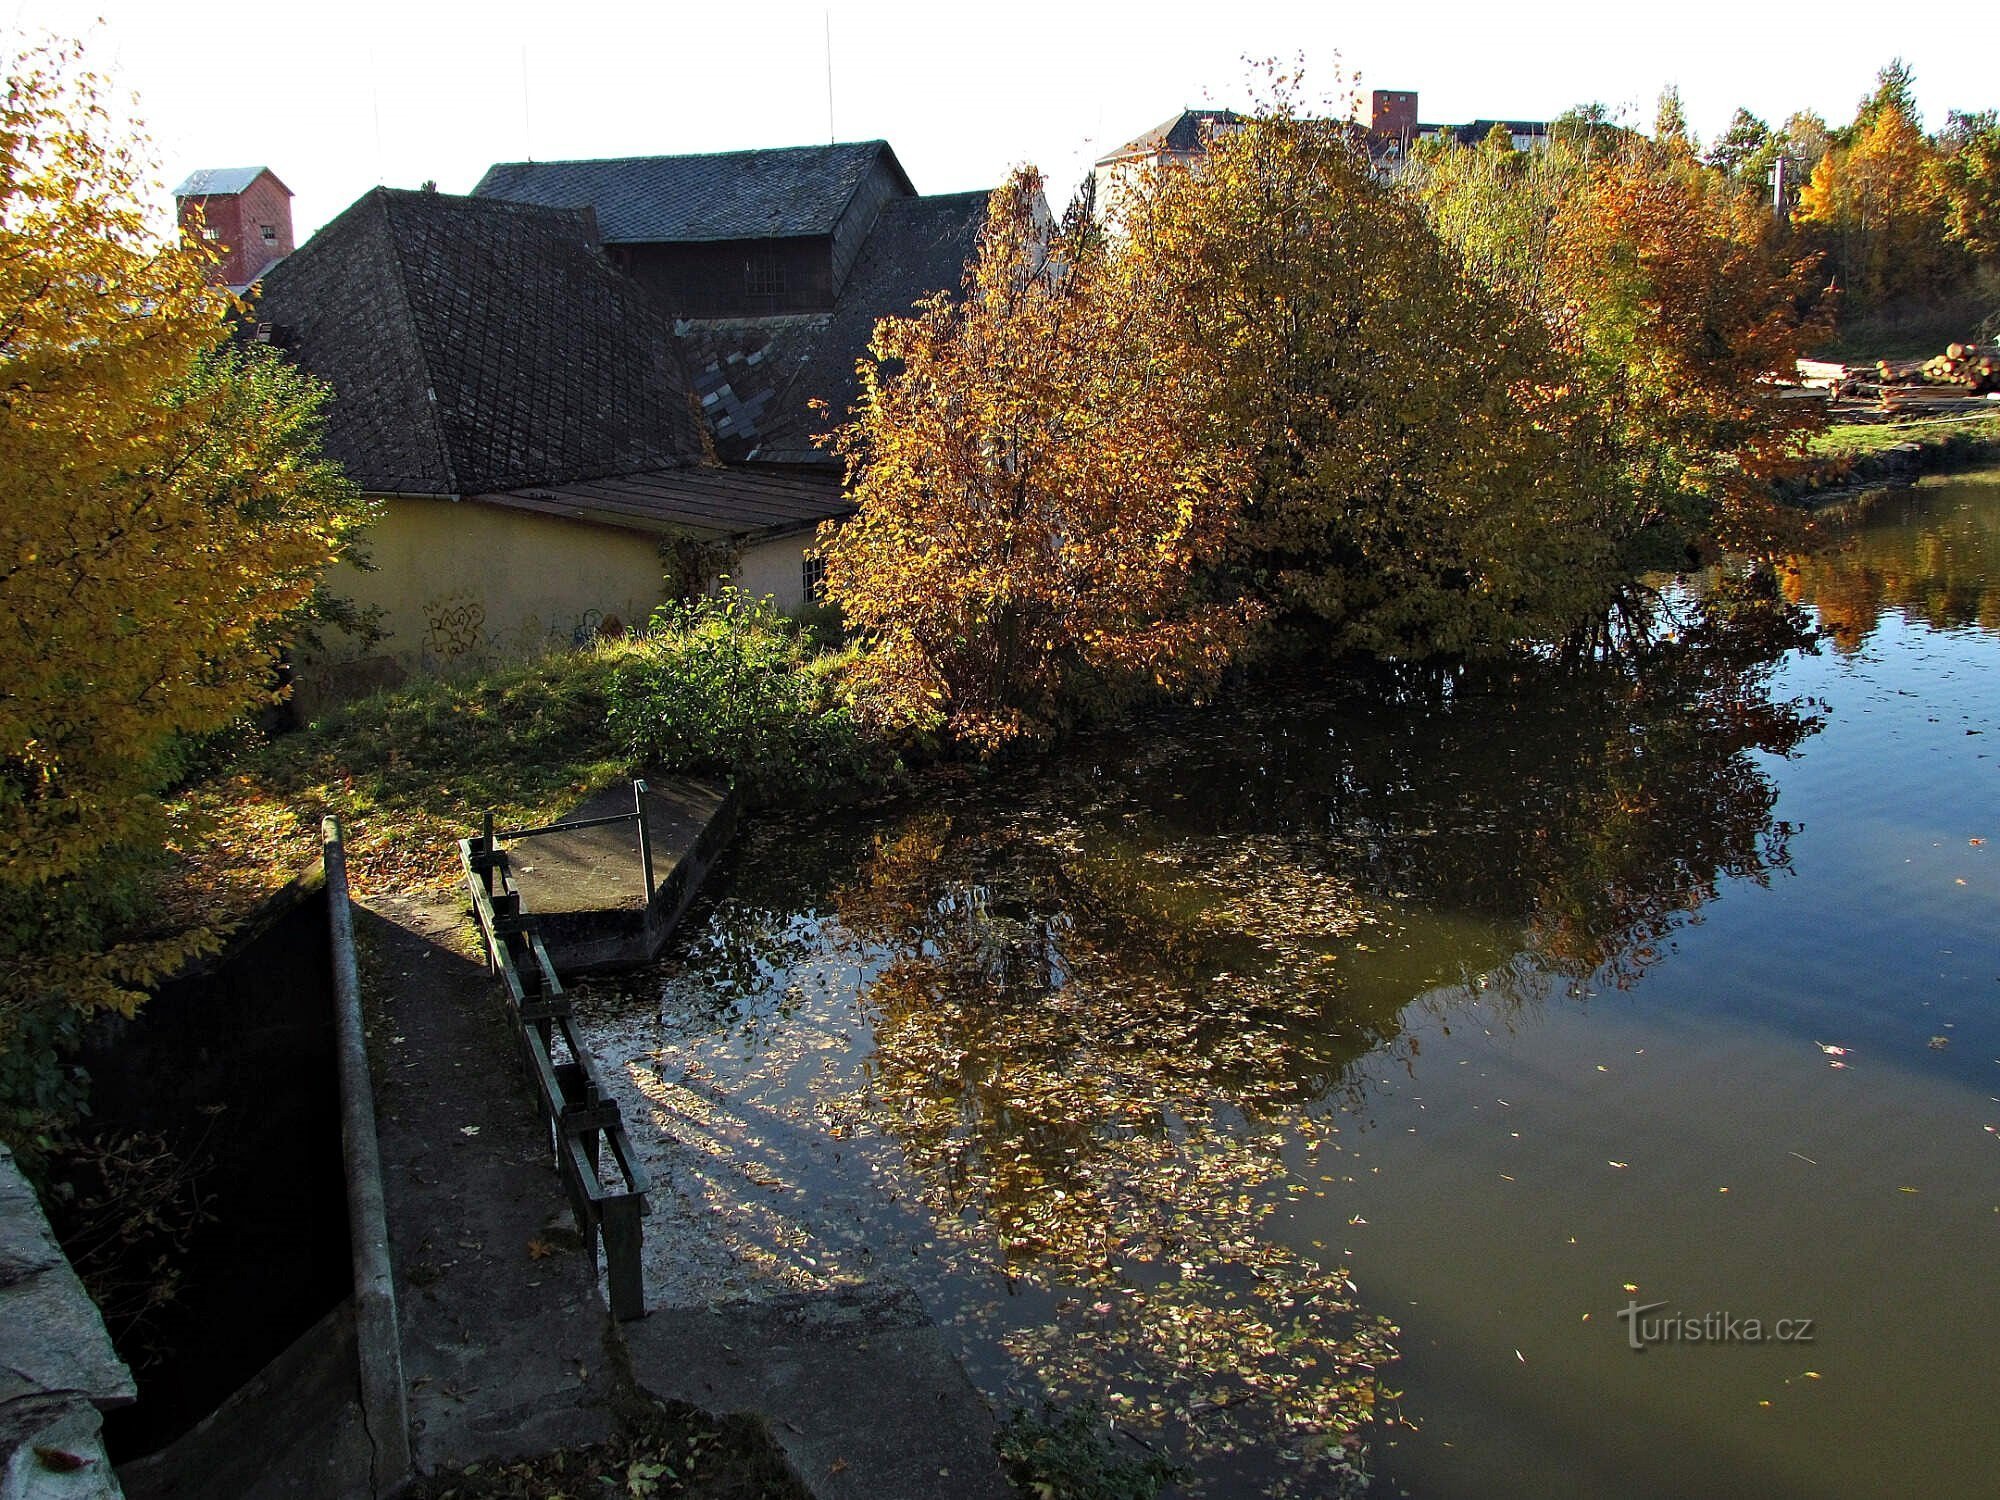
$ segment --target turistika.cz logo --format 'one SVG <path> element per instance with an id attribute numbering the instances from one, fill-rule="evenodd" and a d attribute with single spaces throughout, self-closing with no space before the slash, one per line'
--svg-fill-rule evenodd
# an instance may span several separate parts
<path id="1" fill-rule="evenodd" d="M 1789 1318 L 1769 1320 L 1717 1310 L 1699 1314 L 1665 1313 L 1666 1301 L 1640 1304 L 1633 1300 L 1615 1314 L 1625 1323 L 1629 1348 L 1639 1353 L 1656 1344 L 1791 1343 L 1813 1343 L 1815 1336 L 1815 1318 Z"/>

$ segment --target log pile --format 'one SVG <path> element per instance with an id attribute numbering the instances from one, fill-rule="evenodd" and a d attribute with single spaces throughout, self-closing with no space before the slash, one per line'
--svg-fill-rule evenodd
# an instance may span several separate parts
<path id="1" fill-rule="evenodd" d="M 1877 367 L 1884 383 L 1921 381 L 1930 386 L 1954 386 L 1967 396 L 1982 396 L 1991 390 L 2000 390 L 2000 355 L 1991 344 L 1953 344 L 1935 358 L 1901 366 L 1881 359 Z"/>

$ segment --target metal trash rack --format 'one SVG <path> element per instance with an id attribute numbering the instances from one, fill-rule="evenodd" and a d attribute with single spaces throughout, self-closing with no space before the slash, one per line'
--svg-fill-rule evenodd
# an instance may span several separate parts
<path id="1" fill-rule="evenodd" d="M 458 841 L 466 882 L 492 970 L 503 979 L 524 1067 L 537 1093 L 564 1188 L 595 1269 L 601 1239 L 613 1316 L 622 1321 L 645 1316 L 641 1246 L 650 1180 L 634 1153 L 617 1103 L 605 1086 L 595 1060 L 575 1030 L 571 1007 L 531 914 L 527 913 L 501 841 L 631 820 L 639 823 L 641 855 L 650 887 L 651 849 L 644 813 L 645 783 L 634 783 L 635 813 L 522 830 L 495 832 L 490 811 L 479 835 Z M 605 1167 L 614 1166 L 622 1187 L 607 1186 Z"/>

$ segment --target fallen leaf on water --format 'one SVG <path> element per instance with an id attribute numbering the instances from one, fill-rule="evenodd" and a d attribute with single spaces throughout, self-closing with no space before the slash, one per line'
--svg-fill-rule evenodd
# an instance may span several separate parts
<path id="1" fill-rule="evenodd" d="M 1815 1042 L 1814 1045 L 1825 1054 L 1830 1056 L 1843 1057 L 1849 1055 L 1850 1049 L 1844 1046 Z"/>
<path id="2" fill-rule="evenodd" d="M 1607 1164 L 1613 1168 L 1620 1169 L 1624 1169 L 1628 1167 L 1629 1163 L 1623 1161 L 1613 1160 L 1608 1160 Z"/>
<path id="3" fill-rule="evenodd" d="M 1622 1284 L 1624 1290 L 1628 1293 L 1636 1293 L 1639 1288 L 1637 1284 L 1627 1282 Z"/>
<path id="4" fill-rule="evenodd" d="M 550 1257 L 556 1253 L 556 1248 L 551 1244 L 538 1238 L 530 1238 L 526 1247 L 529 1258 L 533 1260 L 538 1260 Z"/>
<path id="5" fill-rule="evenodd" d="M 1934 1050 L 1941 1050 L 1949 1045 L 1950 1037 L 1943 1035 L 1934 1035 L 1929 1039 L 1928 1046 Z"/>

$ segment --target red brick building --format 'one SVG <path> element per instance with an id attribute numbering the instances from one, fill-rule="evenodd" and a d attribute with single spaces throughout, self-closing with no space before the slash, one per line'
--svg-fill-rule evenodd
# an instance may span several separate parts
<path id="1" fill-rule="evenodd" d="M 222 258 L 211 271 L 214 280 L 241 292 L 256 282 L 263 273 L 294 250 L 290 190 L 265 166 L 207 169 L 192 173 L 174 192 L 181 228 L 221 249 Z"/>

